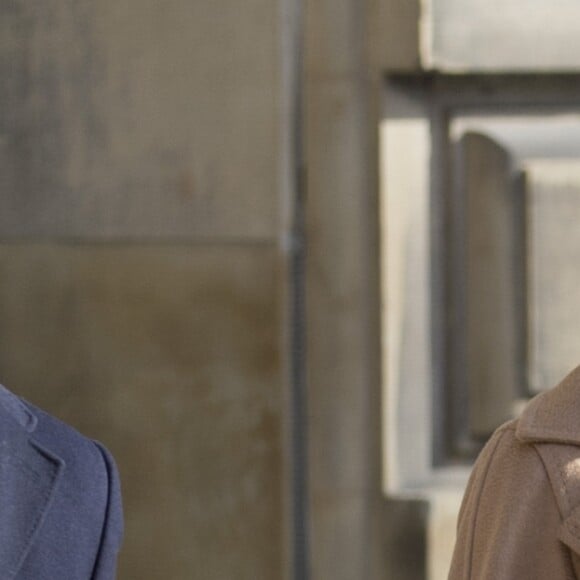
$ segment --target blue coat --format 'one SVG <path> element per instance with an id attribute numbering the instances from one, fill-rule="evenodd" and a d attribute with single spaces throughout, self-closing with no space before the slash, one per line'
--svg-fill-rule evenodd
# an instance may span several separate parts
<path id="1" fill-rule="evenodd" d="M 0 385 L 0 580 L 114 580 L 116 573 L 116 560 L 122 537 L 123 522 L 119 481 L 115 464 L 109 453 L 99 444 L 83 436 L 72 428 L 19 398 Z"/>

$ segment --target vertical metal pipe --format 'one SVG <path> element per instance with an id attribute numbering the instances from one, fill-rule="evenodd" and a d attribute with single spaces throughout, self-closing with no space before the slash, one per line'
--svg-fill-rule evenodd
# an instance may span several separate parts
<path id="1" fill-rule="evenodd" d="M 304 96 L 303 77 L 303 0 L 281 0 L 281 40 L 282 99 L 281 103 L 282 167 L 281 199 L 282 213 L 282 244 L 286 257 L 286 334 L 288 389 L 287 410 L 289 414 L 287 440 L 289 448 L 289 514 L 291 522 L 289 556 L 291 571 L 288 576 L 293 580 L 308 580 L 310 576 L 309 556 L 308 519 L 307 402 L 307 388 L 305 348 L 306 342 L 305 274 L 306 252 L 305 227 L 305 165 L 303 141 L 303 100 Z"/>

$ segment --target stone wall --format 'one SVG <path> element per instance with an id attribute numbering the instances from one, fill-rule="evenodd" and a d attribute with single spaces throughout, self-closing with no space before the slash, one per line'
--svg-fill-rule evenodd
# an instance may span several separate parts
<path id="1" fill-rule="evenodd" d="M 386 67 L 414 69 L 418 62 L 417 2 L 394 0 L 304 2 L 304 115 L 294 120 L 290 98 L 300 87 L 287 85 L 280 48 L 294 33 L 280 14 L 282 5 L 264 0 L 204 2 L 137 0 L 39 0 L 0 7 L 0 165 L 0 381 L 109 446 L 118 460 L 124 491 L 127 530 L 119 579 L 278 580 L 288 576 L 291 535 L 285 426 L 293 421 L 288 414 L 286 344 L 292 322 L 285 307 L 288 297 L 287 232 L 291 193 L 283 178 L 291 173 L 289 136 L 294 123 L 303 124 L 306 165 L 306 361 L 308 385 L 308 551 L 313 580 L 380 580 L 396 567 L 391 542 L 408 511 L 386 509 L 381 492 L 377 152 L 381 73 Z"/>
<path id="2" fill-rule="evenodd" d="M 121 472 L 126 514 L 126 539 L 120 564 L 120 579 L 280 579 L 283 566 L 283 502 L 281 302 L 283 262 L 278 243 L 278 14 L 276 4 L 264 0 L 199 2 L 139 0 L 7 2 L 0 10 L 0 72 L 0 188 L 0 380 L 15 391 L 105 443 L 115 455 Z"/>

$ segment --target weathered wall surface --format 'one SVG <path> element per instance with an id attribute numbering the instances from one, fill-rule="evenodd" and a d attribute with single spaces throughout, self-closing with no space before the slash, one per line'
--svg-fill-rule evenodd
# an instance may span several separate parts
<path id="1" fill-rule="evenodd" d="M 9 3 L 1 9 L 0 64 L 3 80 L 0 95 L 1 164 L 0 233 L 3 237 L 35 235 L 114 236 L 182 236 L 272 238 L 277 230 L 277 14 L 276 4 L 262 0 L 251 0 L 243 5 L 227 0 L 213 2 L 110 0 L 49 0 L 45 2 Z"/>
<path id="2" fill-rule="evenodd" d="M 140 0 L 96 1 L 45 0 L 5 4 L 0 10 L 0 274 L 0 381 L 108 445 L 115 455 L 122 475 L 126 512 L 126 539 L 120 566 L 120 579 L 282 578 L 282 490 L 280 306 L 282 261 L 278 248 L 278 70 L 277 5 L 266 0 L 201 2 Z"/>
<path id="3" fill-rule="evenodd" d="M 32 401 L 52 411 L 81 430 L 104 441 L 116 456 L 122 479 L 126 513 L 126 539 L 119 578 L 278 578 L 280 562 L 280 497 L 279 354 L 276 349 L 279 318 L 277 295 L 277 256 L 271 248 L 253 249 L 196 248 L 188 245 L 128 245 L 21 244 L 0 246 L 0 367 L 3 381 Z"/>

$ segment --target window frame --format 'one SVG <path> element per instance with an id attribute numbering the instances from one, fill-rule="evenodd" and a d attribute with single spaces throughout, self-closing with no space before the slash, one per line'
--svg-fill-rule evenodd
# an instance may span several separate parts
<path id="1" fill-rule="evenodd" d="M 451 153 L 450 124 L 454 118 L 472 114 L 500 115 L 521 114 L 548 115 L 580 111 L 580 74 L 472 74 L 458 75 L 427 73 L 423 74 L 390 74 L 385 79 L 380 145 L 381 157 L 381 194 L 383 274 L 384 399 L 385 489 L 390 494 L 428 494 L 433 490 L 449 488 L 462 489 L 468 476 L 471 463 L 484 442 L 469 440 L 457 447 L 458 434 L 467 435 L 464 414 L 466 391 L 457 381 L 459 364 L 452 343 L 453 323 L 449 305 L 450 291 L 454 283 L 454 267 L 450 260 L 449 226 L 457 219 L 451 194 Z M 426 153 L 417 162 L 424 166 L 415 168 L 422 176 L 422 202 L 426 216 L 419 216 L 424 258 L 409 265 L 405 275 L 410 281 L 403 291 L 418 298 L 421 307 L 407 306 L 405 323 L 414 329 L 415 368 L 401 370 L 399 361 L 410 355 L 410 344 L 403 344 L 400 317 L 393 316 L 389 293 L 400 280 L 400 272 L 393 272 L 391 264 L 410 260 L 400 242 L 391 238 L 389 230 L 396 221 L 389 192 L 393 161 L 389 156 L 388 136 L 393 125 L 407 114 L 406 109 L 411 110 L 410 116 L 423 123 Z M 410 164 L 406 169 L 408 182 L 418 178 L 409 175 L 414 168 Z M 414 443 L 409 441 L 409 426 L 403 422 L 412 423 Z M 422 280 L 427 285 L 426 289 L 418 288 Z"/>

